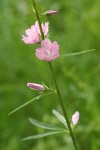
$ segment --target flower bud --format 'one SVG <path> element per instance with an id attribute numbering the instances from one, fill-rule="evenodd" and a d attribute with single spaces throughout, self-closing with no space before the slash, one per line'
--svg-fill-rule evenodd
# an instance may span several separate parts
<path id="1" fill-rule="evenodd" d="M 80 115 L 78 111 L 76 111 L 72 116 L 72 121 L 73 125 L 76 125 L 79 119 Z"/>
<path id="2" fill-rule="evenodd" d="M 59 12 L 54 10 L 53 10 L 49 10 L 44 13 L 43 14 L 43 15 L 52 16 L 50 15 L 55 15 L 55 14 Z"/>
<path id="3" fill-rule="evenodd" d="M 34 83 L 27 83 L 27 85 L 30 89 L 39 91 L 44 90 L 45 90 L 45 87 L 42 85 Z"/>

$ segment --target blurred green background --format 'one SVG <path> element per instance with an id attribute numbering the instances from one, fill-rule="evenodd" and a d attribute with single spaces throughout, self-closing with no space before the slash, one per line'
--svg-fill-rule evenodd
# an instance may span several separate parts
<path id="1" fill-rule="evenodd" d="M 22 104 L 35 97 L 38 93 L 27 88 L 26 86 L 27 82 L 34 82 L 39 83 L 43 82 L 48 85 L 51 77 L 50 71 L 47 63 L 37 59 L 34 54 L 36 46 L 32 45 L 25 45 L 21 39 L 22 34 L 24 34 L 25 29 L 29 28 L 36 20 L 35 15 L 32 11 L 31 1 L 17 0 L 1 0 L 0 5 L 0 150 L 67 150 L 73 150 L 72 142 L 69 136 L 65 134 L 61 134 L 37 140 L 33 140 L 25 142 L 21 142 L 20 139 L 32 135 L 44 132 L 46 131 L 31 125 L 28 121 L 28 117 L 31 117 L 40 121 L 43 121 L 47 123 L 55 124 L 62 126 L 58 120 L 54 117 L 52 113 L 52 109 L 58 109 L 62 114 L 56 95 L 50 95 L 35 102 L 31 104 L 19 111 L 8 117 L 8 113 Z M 70 118 L 76 110 L 80 111 L 81 116 L 78 128 L 77 127 L 76 139 L 79 145 L 80 150 L 100 150 L 100 61 L 100 13 L 100 0 L 69 0 L 64 1 L 58 0 L 59 1 L 49 0 L 51 1 L 36 0 L 40 14 L 50 9 L 59 10 L 58 14 L 49 18 L 41 17 L 41 20 L 47 21 L 48 19 L 50 26 L 49 36 L 52 40 L 57 40 L 60 46 L 60 54 L 80 51 L 90 49 L 96 49 L 96 51 L 77 56 L 66 57 L 62 59 L 56 60 L 53 64 L 60 90 L 68 112 Z"/>

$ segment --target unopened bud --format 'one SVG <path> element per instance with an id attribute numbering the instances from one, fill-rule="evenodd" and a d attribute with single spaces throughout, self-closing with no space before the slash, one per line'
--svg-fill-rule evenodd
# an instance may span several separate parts
<path id="1" fill-rule="evenodd" d="M 73 125 L 76 125 L 79 119 L 80 115 L 80 114 L 77 110 L 72 116 L 72 121 Z"/>
<path id="2" fill-rule="evenodd" d="M 54 10 L 53 10 L 49 10 L 47 11 L 41 15 L 46 15 L 49 16 L 54 15 L 59 12 Z"/>
<path id="3" fill-rule="evenodd" d="M 44 90 L 45 90 L 45 87 L 42 85 L 34 83 L 27 83 L 27 85 L 30 89 L 39 91 Z"/>

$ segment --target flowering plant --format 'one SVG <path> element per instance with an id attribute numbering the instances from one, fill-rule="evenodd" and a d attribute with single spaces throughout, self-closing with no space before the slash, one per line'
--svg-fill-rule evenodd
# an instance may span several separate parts
<path id="1" fill-rule="evenodd" d="M 78 150 L 77 142 L 76 142 L 73 130 L 74 128 L 77 124 L 79 120 L 80 114 L 77 110 L 72 116 L 72 118 L 70 122 L 69 116 L 67 112 L 67 108 L 66 108 L 62 98 L 61 93 L 59 89 L 57 81 L 52 64 L 52 60 L 53 61 L 58 58 L 75 55 L 78 55 L 92 50 L 85 51 L 68 54 L 65 54 L 61 56 L 59 53 L 59 45 L 57 41 L 51 42 L 51 40 L 47 38 L 46 37 L 49 31 L 49 22 L 43 23 L 41 23 L 40 16 L 38 12 L 38 10 L 36 6 L 35 0 L 33 0 L 33 5 L 37 20 L 34 25 L 32 25 L 29 29 L 25 30 L 26 36 L 24 35 L 22 35 L 22 40 L 23 40 L 25 44 L 40 44 L 39 48 L 37 48 L 35 54 L 37 58 L 47 63 L 48 63 L 51 73 L 54 82 L 55 88 L 54 86 L 48 87 L 43 83 L 43 84 L 32 83 L 32 82 L 27 83 L 27 85 L 30 89 L 39 91 L 40 92 L 38 96 L 27 102 L 11 112 L 8 114 L 11 114 L 15 112 L 29 104 L 35 100 L 39 99 L 50 94 L 55 93 L 58 95 L 58 100 L 62 110 L 63 115 L 61 115 L 58 111 L 54 110 L 53 109 L 53 113 L 59 120 L 64 126 L 63 128 L 58 127 L 39 122 L 40 121 L 34 120 L 36 119 L 29 118 L 29 121 L 34 125 L 45 129 L 49 129 L 51 131 L 41 134 L 30 136 L 23 139 L 21 140 L 26 140 L 35 139 L 50 135 L 60 133 L 65 133 L 69 134 L 72 140 L 73 144 L 75 150 Z M 53 15 L 57 13 L 57 11 L 49 11 L 51 10 L 44 12 L 44 15 L 48 15 L 49 16 Z"/>

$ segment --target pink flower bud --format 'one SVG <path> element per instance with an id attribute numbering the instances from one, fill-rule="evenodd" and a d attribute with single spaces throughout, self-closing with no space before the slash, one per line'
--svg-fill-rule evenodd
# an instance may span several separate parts
<path id="1" fill-rule="evenodd" d="M 72 121 L 73 125 L 76 125 L 79 119 L 80 115 L 78 111 L 76 111 L 72 116 Z"/>
<path id="2" fill-rule="evenodd" d="M 42 85 L 34 83 L 27 83 L 27 85 L 30 89 L 39 91 L 44 90 L 45 90 L 45 87 Z"/>
<path id="3" fill-rule="evenodd" d="M 50 15 L 55 15 L 55 14 L 59 12 L 54 10 L 53 10 L 49 10 L 47 11 L 42 15 L 52 16 Z"/>

